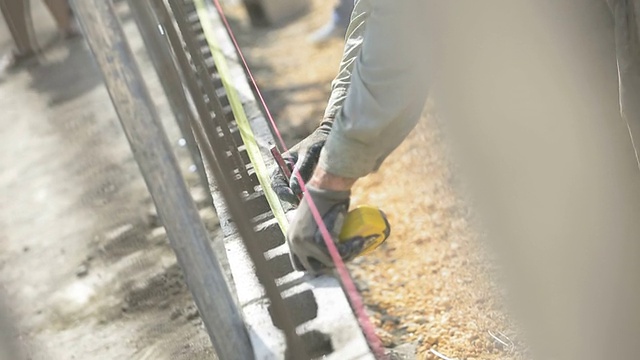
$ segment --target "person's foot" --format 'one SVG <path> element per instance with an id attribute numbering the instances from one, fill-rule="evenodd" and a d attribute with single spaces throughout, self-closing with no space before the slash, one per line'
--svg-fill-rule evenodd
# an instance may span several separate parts
<path id="1" fill-rule="evenodd" d="M 80 31 L 74 27 L 70 27 L 72 28 L 65 30 L 61 32 L 62 38 L 65 40 L 69 40 L 81 37 L 82 35 L 81 31 Z"/>
<path id="2" fill-rule="evenodd" d="M 15 50 L 9 52 L 5 54 L 0 57 L 0 74 L 5 74 L 12 71 L 16 70 L 31 63 L 35 59 L 37 59 L 37 52 L 31 50 L 26 52 L 20 53 Z"/>
<path id="3" fill-rule="evenodd" d="M 66 28 L 61 30 L 60 32 L 63 40 L 69 40 L 77 38 L 82 37 L 82 33 L 80 29 L 78 24 L 74 18 L 72 18 L 70 24 Z"/>
<path id="4" fill-rule="evenodd" d="M 309 36 L 309 42 L 315 45 L 322 45 L 331 40 L 340 38 L 344 39 L 346 33 L 347 27 L 337 24 L 333 21 L 329 22 L 317 30 Z"/>

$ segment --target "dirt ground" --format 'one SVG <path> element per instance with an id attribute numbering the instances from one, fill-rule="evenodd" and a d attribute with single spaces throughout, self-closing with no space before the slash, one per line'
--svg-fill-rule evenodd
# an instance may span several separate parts
<path id="1" fill-rule="evenodd" d="M 151 200 L 118 121 L 100 75 L 83 40 L 64 42 L 55 39 L 53 22 L 40 1 L 31 1 L 38 41 L 49 46 L 39 66 L 34 62 L 25 67 L 4 74 L 0 80 L 0 248 L 0 281 L 9 316 L 17 321 L 16 338 L 20 340 L 22 350 L 27 359 L 213 359 L 210 343 L 168 243 L 164 230 L 151 211 Z M 166 102 L 159 94 L 159 87 L 139 41 L 132 42 L 135 53 L 139 56 L 161 114 L 169 114 Z M 187 173 L 212 236 L 219 241 L 216 213 L 205 206 L 201 188 L 195 187 L 195 174 Z M 176 126 L 167 121 L 167 130 L 185 169 L 190 165 L 186 151 L 177 145 L 179 136 Z M 0 27 L 0 51 L 7 52 L 12 44 L 3 23 Z M 125 29 L 136 40 L 135 28 L 129 19 Z"/>
<path id="2" fill-rule="evenodd" d="M 0 79 L 0 237 L 0 279 L 9 315 L 17 321 L 16 336 L 29 359 L 210 359 L 209 342 L 158 220 L 150 213 L 151 201 L 97 70 L 82 39 L 71 42 L 53 42 L 41 62 L 4 75 Z M 376 204 L 387 212 L 394 230 L 385 247 L 355 262 L 351 267 L 386 347 L 409 343 L 418 349 L 418 359 L 436 359 L 430 348 L 456 359 L 515 359 L 519 357 L 488 334 L 502 332 L 513 338 L 513 329 L 500 307 L 498 288 L 486 274 L 491 270 L 466 221 L 466 212 L 453 190 L 436 118 L 430 110 L 409 139 L 394 153 L 379 172 L 358 183 L 353 202 Z M 230 17 L 269 105 L 290 145 L 313 130 L 321 118 L 341 53 L 342 41 L 337 38 L 319 49 L 306 42 L 306 37 L 329 19 L 332 2 L 313 0 L 312 11 L 287 25 L 269 29 L 251 28 L 241 6 L 229 6 Z M 133 44 L 160 110 L 168 118 L 169 110 L 139 42 Z M 53 25 L 40 1 L 32 2 L 39 40 L 51 40 Z M 216 215 L 206 207 L 193 175 L 186 172 L 216 244 L 219 239 Z M 190 165 L 185 150 L 177 146 L 178 130 L 167 120 L 167 130 L 185 169 Z M 0 27 L 0 50 L 7 50 L 11 44 L 5 28 Z M 136 34 L 130 20 L 125 23 L 129 34 Z"/>

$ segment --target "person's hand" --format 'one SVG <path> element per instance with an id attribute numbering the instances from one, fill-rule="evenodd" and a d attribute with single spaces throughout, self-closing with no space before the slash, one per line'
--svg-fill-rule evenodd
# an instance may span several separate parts
<path id="1" fill-rule="evenodd" d="M 326 243 L 309 207 L 308 198 L 311 197 L 335 244 L 341 257 L 345 261 L 349 261 L 362 252 L 365 242 L 365 238 L 356 238 L 342 243 L 338 241 L 338 236 L 341 230 L 348 211 L 350 199 L 350 191 L 335 191 L 316 188 L 312 185 L 306 185 L 307 191 L 298 208 L 287 232 L 287 242 L 291 252 L 292 262 L 296 270 L 315 272 L 334 267 L 334 264 L 328 251 Z"/>
<path id="2" fill-rule="evenodd" d="M 298 178 L 295 174 L 298 172 L 305 183 L 310 179 L 319 160 L 320 153 L 330 132 L 332 123 L 329 121 L 324 121 L 315 131 L 282 155 L 284 160 L 292 174 L 291 179 L 287 180 L 280 170 L 276 169 L 271 176 L 271 186 L 281 200 L 294 204 L 299 202 L 298 196 L 302 194 L 302 190 Z"/>
<path id="3" fill-rule="evenodd" d="M 289 181 L 283 173 L 279 166 L 276 165 L 270 176 L 271 183 L 271 187 L 277 195 L 279 199 L 285 202 L 289 203 L 293 205 L 297 205 L 299 201 L 298 197 L 293 192 L 290 187 Z M 293 170 L 294 163 L 288 153 L 282 155 L 284 161 L 290 172 L 294 171 Z"/>

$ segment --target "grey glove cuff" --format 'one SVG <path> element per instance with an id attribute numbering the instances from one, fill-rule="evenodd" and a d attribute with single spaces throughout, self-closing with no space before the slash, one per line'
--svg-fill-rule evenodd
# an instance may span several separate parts
<path id="1" fill-rule="evenodd" d="M 350 190 L 344 191 L 336 191 L 325 189 L 321 189 L 314 187 L 316 186 L 308 185 L 306 187 L 308 195 L 310 195 L 322 216 L 328 210 L 337 202 L 348 200 L 350 198 L 351 192 Z"/>

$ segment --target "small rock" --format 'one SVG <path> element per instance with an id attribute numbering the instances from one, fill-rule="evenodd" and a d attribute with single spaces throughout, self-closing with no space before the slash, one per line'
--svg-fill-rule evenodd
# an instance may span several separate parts
<path id="1" fill-rule="evenodd" d="M 152 229 L 147 236 L 147 238 L 152 244 L 157 245 L 168 245 L 168 239 L 165 228 L 161 226 Z"/>
<path id="2" fill-rule="evenodd" d="M 411 322 L 412 323 L 407 323 L 405 326 L 407 332 L 412 333 L 416 332 L 419 328 L 419 324 Z"/>
<path id="3" fill-rule="evenodd" d="M 357 288 L 359 292 L 366 292 L 370 290 L 368 285 L 366 281 L 356 279 L 355 282 L 356 288 Z"/>
<path id="4" fill-rule="evenodd" d="M 170 314 L 170 320 L 175 320 L 180 317 L 181 313 L 180 309 L 175 308 Z"/>
<path id="5" fill-rule="evenodd" d="M 376 332 L 379 337 L 384 347 L 391 348 L 391 347 L 395 347 L 396 344 L 393 335 L 388 332 L 378 328 Z"/>
<path id="6" fill-rule="evenodd" d="M 388 350 L 387 354 L 390 360 L 412 360 L 416 359 L 417 345 L 416 343 L 405 343 L 407 344 L 402 344 Z"/>
<path id="7" fill-rule="evenodd" d="M 408 321 L 409 319 L 410 321 L 420 325 L 425 324 L 428 322 L 428 318 L 426 316 L 422 315 L 413 315 L 408 317 Z"/>
<path id="8" fill-rule="evenodd" d="M 380 320 L 384 323 L 391 323 L 395 325 L 399 325 L 400 323 L 400 318 L 396 316 L 385 314 L 380 317 Z"/>
<path id="9" fill-rule="evenodd" d="M 199 314 L 198 309 L 194 306 L 195 307 L 190 307 L 186 312 L 186 319 L 189 321 L 199 318 Z"/>
<path id="10" fill-rule="evenodd" d="M 436 335 L 434 334 L 430 334 L 426 337 L 425 341 L 430 345 L 433 345 L 437 343 L 439 339 L 440 338 Z"/>
<path id="11" fill-rule="evenodd" d="M 167 310 L 170 306 L 170 301 L 168 300 L 164 300 L 158 304 L 158 308 L 162 310 Z"/>
<path id="12" fill-rule="evenodd" d="M 76 275 L 78 278 L 82 278 L 88 275 L 89 271 L 87 264 L 81 264 L 76 271 Z"/>

